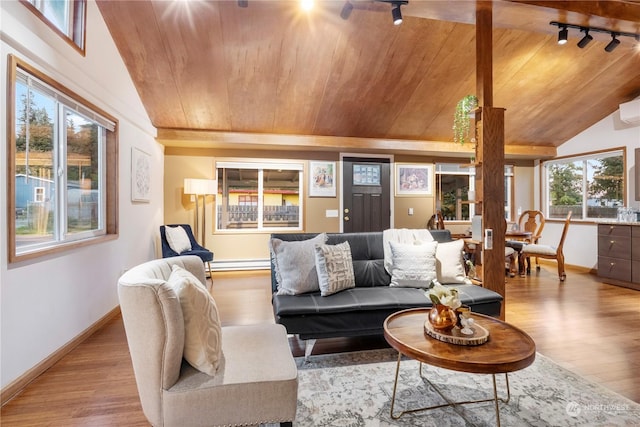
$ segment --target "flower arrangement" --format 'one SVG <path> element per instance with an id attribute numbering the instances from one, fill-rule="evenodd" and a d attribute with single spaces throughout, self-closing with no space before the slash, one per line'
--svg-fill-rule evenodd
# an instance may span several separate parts
<path id="1" fill-rule="evenodd" d="M 470 123 L 469 114 L 478 107 L 478 100 L 476 96 L 472 95 L 467 95 L 457 103 L 455 111 L 453 128 L 454 134 L 454 142 L 464 144 L 468 137 L 470 128 Z"/>
<path id="2" fill-rule="evenodd" d="M 434 305 L 443 305 L 448 307 L 454 310 L 458 308 L 462 305 L 460 300 L 458 296 L 458 291 L 454 288 L 449 288 L 442 285 L 436 282 L 434 283 L 432 288 L 429 288 L 428 295 Z"/>

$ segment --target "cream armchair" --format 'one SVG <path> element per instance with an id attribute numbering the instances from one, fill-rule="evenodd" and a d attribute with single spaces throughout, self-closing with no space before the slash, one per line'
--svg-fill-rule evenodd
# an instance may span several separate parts
<path id="1" fill-rule="evenodd" d="M 183 359 L 184 331 L 183 311 L 177 295 L 167 282 L 175 263 L 193 274 L 205 284 L 204 263 L 196 256 L 181 256 L 154 260 L 134 267 L 119 278 L 118 290 L 122 314 L 136 381 L 144 414 L 153 426 L 189 426 L 248 425 L 279 422 L 289 426 L 295 417 L 297 402 L 297 369 L 289 347 L 285 329 L 282 325 L 264 324 L 249 326 L 222 327 L 222 350 L 224 357 L 214 377 L 196 370 Z"/>

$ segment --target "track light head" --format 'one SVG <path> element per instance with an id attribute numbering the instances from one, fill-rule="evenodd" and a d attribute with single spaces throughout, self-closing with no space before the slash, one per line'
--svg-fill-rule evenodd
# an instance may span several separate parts
<path id="1" fill-rule="evenodd" d="M 584 29 L 585 35 L 577 44 L 577 45 L 579 48 L 583 48 L 587 46 L 593 39 L 594 38 L 590 35 L 589 34 L 589 29 Z"/>
<path id="2" fill-rule="evenodd" d="M 620 41 L 616 38 L 616 34 L 615 33 L 611 33 L 612 39 L 607 45 L 605 48 L 605 51 L 610 52 L 612 52 L 620 43 Z"/>
<path id="3" fill-rule="evenodd" d="M 351 3 L 347 0 L 344 5 L 341 11 L 340 15 L 342 19 L 347 20 L 349 17 L 354 7 Z"/>
<path id="4" fill-rule="evenodd" d="M 568 37 L 568 30 L 566 26 L 561 26 L 560 29 L 558 36 L 558 43 L 559 45 L 563 45 L 567 43 Z"/>
<path id="5" fill-rule="evenodd" d="M 399 25 L 403 22 L 400 6 L 401 8 L 400 4 L 394 4 L 392 9 L 392 13 L 393 21 L 394 25 Z"/>

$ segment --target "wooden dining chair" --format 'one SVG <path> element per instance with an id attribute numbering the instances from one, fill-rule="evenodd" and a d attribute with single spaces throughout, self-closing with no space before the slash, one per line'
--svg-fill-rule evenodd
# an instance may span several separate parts
<path id="1" fill-rule="evenodd" d="M 443 230 L 445 229 L 444 223 L 444 219 L 441 211 L 438 210 L 430 219 L 427 224 L 427 229 L 432 230 L 434 229 Z"/>
<path id="2" fill-rule="evenodd" d="M 522 249 L 525 244 L 537 244 L 542 235 L 542 230 L 544 229 L 545 219 L 543 212 L 536 210 L 524 210 L 521 214 L 518 220 L 518 224 L 519 230 L 532 233 L 530 237 L 522 240 L 511 240 L 507 241 L 507 247 L 511 247 L 519 254 L 517 258 L 520 258 Z M 530 257 L 523 257 L 526 261 L 526 272 L 531 273 L 531 261 Z M 540 270 L 539 259 L 536 256 L 536 269 Z M 519 271 L 524 274 L 524 269 Z"/>
<path id="3" fill-rule="evenodd" d="M 529 244 L 525 244 L 520 255 L 520 272 L 525 267 L 523 266 L 524 258 L 533 257 L 548 259 L 555 259 L 557 262 L 558 273 L 560 281 L 564 281 L 566 277 L 564 261 L 563 247 L 567 233 L 572 213 L 570 210 L 566 217 L 560 240 L 557 246 L 544 245 L 535 243 Z"/>

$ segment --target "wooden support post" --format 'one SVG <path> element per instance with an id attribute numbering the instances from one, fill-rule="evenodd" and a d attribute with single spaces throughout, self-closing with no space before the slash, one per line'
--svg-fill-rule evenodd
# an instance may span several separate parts
<path id="1" fill-rule="evenodd" d="M 482 278 L 484 287 L 505 295 L 505 263 L 504 248 L 506 225 L 505 221 L 504 200 L 504 108 L 493 108 L 492 51 L 492 2 L 478 0 L 476 10 L 476 88 L 480 111 L 476 116 L 477 134 L 476 159 L 476 192 L 482 202 L 478 207 L 478 213 L 482 214 L 484 230 L 491 229 L 493 233 L 493 250 L 483 250 L 483 267 Z M 504 320 L 504 303 L 501 316 Z"/>

